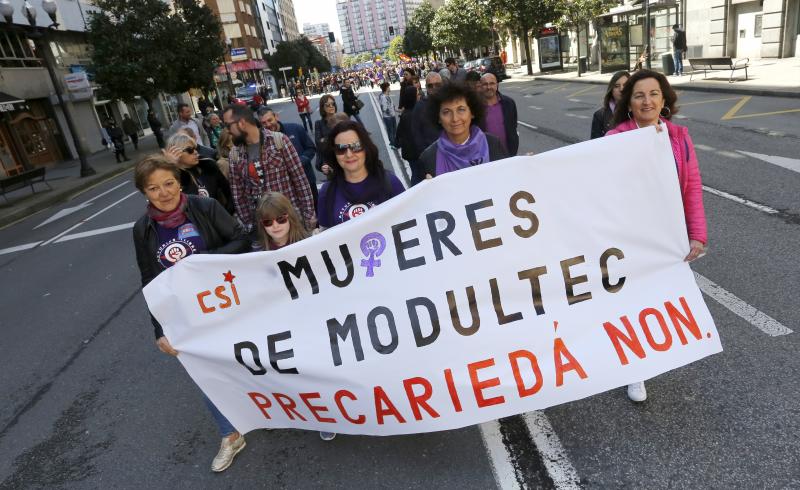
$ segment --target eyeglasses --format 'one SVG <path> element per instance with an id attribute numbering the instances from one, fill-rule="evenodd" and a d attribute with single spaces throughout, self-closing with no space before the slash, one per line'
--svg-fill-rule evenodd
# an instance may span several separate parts
<path id="1" fill-rule="evenodd" d="M 334 147 L 335 153 L 338 155 L 345 155 L 348 149 L 355 153 L 361 153 L 364 149 L 361 143 L 357 141 L 353 143 L 347 144 L 335 144 Z"/>
<path id="2" fill-rule="evenodd" d="M 335 103 L 332 102 L 328 102 L 324 104 L 324 107 L 335 107 Z"/>
<path id="3" fill-rule="evenodd" d="M 279 224 L 286 224 L 288 221 L 288 213 L 277 217 L 273 219 L 265 219 L 261 220 L 262 225 L 266 228 L 272 227 L 273 221 L 278 223 Z"/>
<path id="4" fill-rule="evenodd" d="M 190 155 L 195 153 L 196 149 L 195 147 L 187 147 L 183 149 L 183 152 L 188 154 Z"/>
<path id="5" fill-rule="evenodd" d="M 428 88 L 439 88 L 443 85 L 440 83 L 429 83 L 425 85 Z"/>

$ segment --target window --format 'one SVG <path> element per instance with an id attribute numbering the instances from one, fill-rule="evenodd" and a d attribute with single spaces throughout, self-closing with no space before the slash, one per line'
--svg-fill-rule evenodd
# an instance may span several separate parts
<path id="1" fill-rule="evenodd" d="M 31 41 L 21 34 L 9 32 L 0 32 L 0 67 L 38 67 L 42 66 L 41 60 L 36 55 Z"/>
<path id="2" fill-rule="evenodd" d="M 763 15 L 758 13 L 755 17 L 754 37 L 759 38 L 761 37 L 762 33 L 762 19 Z"/>

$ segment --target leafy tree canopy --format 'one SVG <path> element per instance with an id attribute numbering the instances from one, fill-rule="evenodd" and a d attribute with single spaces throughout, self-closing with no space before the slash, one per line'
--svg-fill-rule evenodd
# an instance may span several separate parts
<path id="1" fill-rule="evenodd" d="M 431 36 L 434 48 L 456 50 L 474 48 L 488 45 L 492 43 L 491 19 L 490 10 L 485 2 L 478 0 L 450 0 L 436 11 L 431 28 Z"/>
<path id="2" fill-rule="evenodd" d="M 405 53 L 412 56 L 420 56 L 433 50 L 433 43 L 431 33 L 431 26 L 434 22 L 436 12 L 429 2 L 425 1 L 415 10 L 405 31 L 403 48 Z"/>
<path id="3" fill-rule="evenodd" d="M 388 48 L 384 55 L 386 59 L 396 62 L 399 60 L 399 55 L 403 54 L 404 46 L 404 36 L 396 36 L 391 40 Z"/>
<path id="4" fill-rule="evenodd" d="M 303 68 L 304 74 L 307 74 L 315 68 L 321 73 L 331 71 L 331 66 L 330 61 L 319 51 L 307 37 L 303 36 L 296 40 L 279 42 L 276 46 L 276 52 L 266 58 L 273 70 L 285 66 L 293 66 L 292 70 L 287 71 L 286 77 L 296 77 L 298 74 L 298 68 Z"/>

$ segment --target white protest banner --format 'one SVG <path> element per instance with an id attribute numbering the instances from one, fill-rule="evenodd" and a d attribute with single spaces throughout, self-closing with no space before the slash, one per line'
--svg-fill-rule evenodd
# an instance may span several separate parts
<path id="1" fill-rule="evenodd" d="M 518 157 L 443 175 L 417 186 L 349 222 L 278 251 L 233 256 L 193 255 L 163 273 L 144 290 L 148 304 L 190 375 L 239 431 L 290 427 L 342 433 L 384 435 L 451 429 L 571 401 L 652 377 L 721 351 L 720 338 L 685 259 L 689 248 L 674 160 L 666 135 L 649 128 L 574 145 L 532 157 Z"/>

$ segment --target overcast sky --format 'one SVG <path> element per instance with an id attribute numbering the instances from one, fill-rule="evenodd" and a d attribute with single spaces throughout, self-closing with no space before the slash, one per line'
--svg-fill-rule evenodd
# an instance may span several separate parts
<path id="1" fill-rule="evenodd" d="M 322 23 L 326 22 L 330 25 L 330 29 L 335 33 L 337 40 L 341 41 L 341 33 L 339 27 L 336 9 L 336 0 L 293 0 L 296 19 L 298 23 L 298 28 L 302 34 L 303 23 Z"/>

